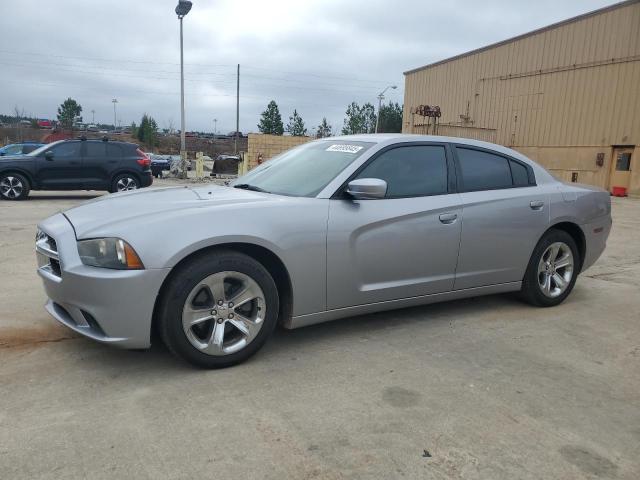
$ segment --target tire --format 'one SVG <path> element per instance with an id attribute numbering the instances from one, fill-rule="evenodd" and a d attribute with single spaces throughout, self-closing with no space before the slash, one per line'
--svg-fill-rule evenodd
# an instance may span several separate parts
<path id="1" fill-rule="evenodd" d="M 0 175 L 0 198 L 7 200 L 24 200 L 29 196 L 30 186 L 28 179 L 23 175 L 16 173 L 5 173 Z"/>
<path id="2" fill-rule="evenodd" d="M 262 347 L 277 324 L 279 307 L 278 292 L 274 280 L 262 264 L 242 253 L 226 250 L 222 250 L 196 256 L 189 260 L 174 273 L 163 288 L 157 313 L 158 329 L 163 342 L 174 355 L 196 366 L 204 368 L 222 368 L 239 364 L 253 355 Z M 243 291 L 245 299 L 252 298 L 244 303 L 239 295 Z M 235 298 L 237 305 L 231 304 Z"/>
<path id="3" fill-rule="evenodd" d="M 124 191 L 136 190 L 140 188 L 140 181 L 135 174 L 124 173 L 116 176 L 113 180 L 111 184 L 110 192 L 113 193 Z"/>
<path id="4" fill-rule="evenodd" d="M 566 299 L 573 289 L 580 269 L 581 259 L 577 246 L 573 238 L 566 231 L 551 229 L 540 239 L 533 252 L 523 280 L 520 297 L 529 304 L 540 307 L 549 307 L 558 305 Z"/>

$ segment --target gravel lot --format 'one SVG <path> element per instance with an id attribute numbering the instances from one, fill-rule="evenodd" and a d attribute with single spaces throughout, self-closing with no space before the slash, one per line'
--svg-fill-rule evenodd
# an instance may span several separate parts
<path id="1" fill-rule="evenodd" d="M 8 479 L 62 478 L 381 479 L 401 478 L 566 479 L 608 478 L 637 480 L 640 476 L 640 200 L 613 199 L 614 226 L 606 253 L 594 267 L 581 276 L 570 299 L 555 309 L 534 309 L 508 296 L 487 297 L 358 317 L 293 331 L 278 331 L 259 354 L 241 366 L 219 371 L 197 371 L 171 357 L 160 344 L 145 352 L 120 351 L 74 336 L 48 316 L 42 308 L 45 298 L 35 267 L 33 245 L 36 222 L 95 195 L 88 192 L 36 193 L 26 202 L 0 202 L 0 460 L 0 477 Z"/>

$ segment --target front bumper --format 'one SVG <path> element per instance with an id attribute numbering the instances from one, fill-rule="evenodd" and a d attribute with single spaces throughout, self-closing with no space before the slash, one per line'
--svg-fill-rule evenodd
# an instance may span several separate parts
<path id="1" fill-rule="evenodd" d="M 150 331 L 155 300 L 169 269 L 121 270 L 112 270 L 87 266 L 82 263 L 78 254 L 74 229 L 64 215 L 58 213 L 43 222 L 37 227 L 49 237 L 49 243 L 37 244 L 38 273 L 42 279 L 48 300 L 44 308 L 58 321 L 74 331 L 100 342 L 111 344 L 125 348 L 145 348 L 150 346 Z"/>

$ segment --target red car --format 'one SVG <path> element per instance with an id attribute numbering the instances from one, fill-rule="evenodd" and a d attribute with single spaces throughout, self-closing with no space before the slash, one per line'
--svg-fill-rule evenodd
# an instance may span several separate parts
<path id="1" fill-rule="evenodd" d="M 38 127 L 44 129 L 49 129 L 53 128 L 53 125 L 51 121 L 46 119 L 40 119 L 42 120 L 38 120 L 37 123 Z"/>

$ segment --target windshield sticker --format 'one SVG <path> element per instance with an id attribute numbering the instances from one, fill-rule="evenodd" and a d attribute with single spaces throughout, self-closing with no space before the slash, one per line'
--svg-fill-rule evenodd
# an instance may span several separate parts
<path id="1" fill-rule="evenodd" d="M 352 145 L 344 144 L 334 144 L 327 148 L 326 151 L 336 152 L 340 152 L 354 154 L 360 151 L 363 147 L 361 146 Z"/>

